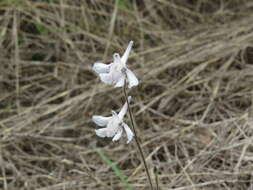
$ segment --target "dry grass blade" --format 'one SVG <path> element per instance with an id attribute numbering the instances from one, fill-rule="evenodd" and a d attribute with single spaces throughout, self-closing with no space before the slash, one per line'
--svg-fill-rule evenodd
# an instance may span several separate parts
<path id="1" fill-rule="evenodd" d="M 93 147 L 101 148 L 128 178 L 134 189 L 147 189 L 149 185 L 137 153 L 132 144 L 125 146 L 123 142 L 115 144 L 109 141 L 96 138 L 94 131 L 95 127 L 90 120 L 91 116 L 98 112 L 102 115 L 108 115 L 108 108 L 120 107 L 123 97 L 120 91 L 99 83 L 97 77 L 91 70 L 92 63 L 104 57 L 106 62 L 111 62 L 114 51 L 121 54 L 129 40 L 135 41 L 134 52 L 129 59 L 128 64 L 141 81 L 140 86 L 130 92 L 135 98 L 134 111 L 141 143 L 150 166 L 155 166 L 159 172 L 159 189 L 197 189 L 252 189 L 253 152 L 252 145 L 253 57 L 253 2 L 245 0 L 227 1 L 223 0 L 207 1 L 139 0 L 95 1 L 49 0 L 34 1 L 2 0 L 0 4 L 0 189 L 6 190 L 63 189 L 75 190 L 82 189 L 122 189 L 121 182 L 109 167 L 98 156 Z"/>

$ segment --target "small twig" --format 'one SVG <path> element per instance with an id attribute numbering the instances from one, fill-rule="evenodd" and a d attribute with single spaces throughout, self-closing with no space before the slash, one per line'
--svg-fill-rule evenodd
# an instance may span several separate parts
<path id="1" fill-rule="evenodd" d="M 133 122 L 133 117 L 130 105 L 128 100 L 128 96 L 126 90 L 126 82 L 123 89 L 124 93 L 124 94 L 128 107 L 128 109 L 129 113 L 132 126 L 134 134 L 134 138 L 136 142 L 138 148 L 144 165 L 148 179 L 150 184 L 151 190 L 154 190 L 152 183 L 150 174 L 148 168 L 147 164 L 145 160 L 144 154 L 141 147 L 140 143 L 138 139 L 137 133 L 135 127 L 134 120 Z"/>

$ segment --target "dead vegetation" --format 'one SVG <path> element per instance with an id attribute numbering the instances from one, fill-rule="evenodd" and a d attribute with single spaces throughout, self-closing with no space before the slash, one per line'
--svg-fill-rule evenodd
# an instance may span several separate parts
<path id="1" fill-rule="evenodd" d="M 118 6 L 114 1 L 56 0 L 27 0 L 23 1 L 13 0 L 1 0 L 0 6 L 0 190 L 36 190 L 124 189 L 119 179 L 108 165 L 99 157 L 94 148 L 100 148 L 109 158 L 115 162 L 134 189 L 148 189 L 148 182 L 134 143 L 126 146 L 124 140 L 114 144 L 109 140 L 97 138 L 94 132 L 96 126 L 90 119 L 93 114 L 109 115 L 111 108 L 120 108 L 124 99 L 120 89 L 114 89 L 99 82 L 97 77 L 91 70 L 92 64 L 98 60 L 110 61 L 115 50 L 122 53 L 130 40 L 135 40 L 134 50 L 131 54 L 129 65 L 141 80 L 141 84 L 130 92 L 134 99 L 133 107 L 140 137 L 153 178 L 155 166 L 158 170 L 160 189 L 189 190 L 208 190 L 221 189 L 248 190 L 252 189 L 253 151 L 252 143 L 253 127 L 252 115 L 253 65 L 253 2 L 246 0 L 216 0 L 212 1 L 202 0 L 183 1 L 163 0 L 120 0 Z"/>

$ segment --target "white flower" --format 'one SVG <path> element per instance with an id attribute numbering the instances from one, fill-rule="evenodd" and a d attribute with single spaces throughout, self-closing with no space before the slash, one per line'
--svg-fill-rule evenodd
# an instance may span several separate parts
<path id="1" fill-rule="evenodd" d="M 128 87 L 130 88 L 134 86 L 138 85 L 139 81 L 135 75 L 131 70 L 127 68 L 126 63 L 133 45 L 133 41 L 130 41 L 130 42 L 122 57 L 117 53 L 114 53 L 113 58 L 113 62 L 109 64 L 105 64 L 100 62 L 96 62 L 93 67 L 93 70 L 97 73 L 98 73 L 101 80 L 103 82 L 107 84 L 114 84 L 116 88 L 117 87 L 121 87 L 124 86 L 126 76 L 128 79 Z"/>
<path id="2" fill-rule="evenodd" d="M 114 111 L 112 111 L 112 116 L 109 117 L 99 116 L 96 115 L 92 117 L 93 122 L 94 122 L 99 126 L 106 126 L 106 127 L 99 129 L 95 130 L 97 136 L 104 138 L 105 137 L 113 137 L 112 141 L 116 141 L 120 139 L 123 133 L 123 131 L 125 131 L 128 139 L 127 142 L 128 143 L 131 141 L 134 135 L 133 133 L 127 124 L 123 122 L 123 119 L 127 111 L 128 107 L 127 102 L 126 102 L 119 113 L 118 114 Z M 131 98 L 131 96 L 128 97 L 128 102 L 130 102 Z"/>

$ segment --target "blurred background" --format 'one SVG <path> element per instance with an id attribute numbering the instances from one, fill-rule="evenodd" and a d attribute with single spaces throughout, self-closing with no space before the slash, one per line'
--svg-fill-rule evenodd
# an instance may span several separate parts
<path id="1" fill-rule="evenodd" d="M 252 115 L 253 65 L 253 1 L 249 0 L 118 0 L 0 0 L 0 189 L 7 190 L 79 190 L 87 189 L 92 190 L 149 189 L 149 184 L 134 141 L 126 146 L 126 137 L 115 143 L 108 139 L 103 139 L 96 136 L 94 130 L 98 128 L 91 120 L 92 115 L 109 115 L 112 109 L 118 110 L 124 104 L 124 97 L 121 89 L 116 89 L 100 82 L 97 76 L 91 69 L 95 61 L 111 62 L 113 52 L 123 53 L 131 39 L 135 42 L 127 64 L 140 80 L 140 85 L 128 91 L 133 97 L 132 107 L 139 136 L 153 180 L 156 168 L 160 190 L 170 189 L 177 190 L 206 190 L 223 189 L 246 190 L 253 189 L 252 169 L 253 155 L 252 139 L 253 129 Z M 117 171 L 110 166 L 113 162 L 117 167 Z M 123 174 L 126 181 L 122 180 Z M 130 124 L 129 119 L 125 121 Z"/>

